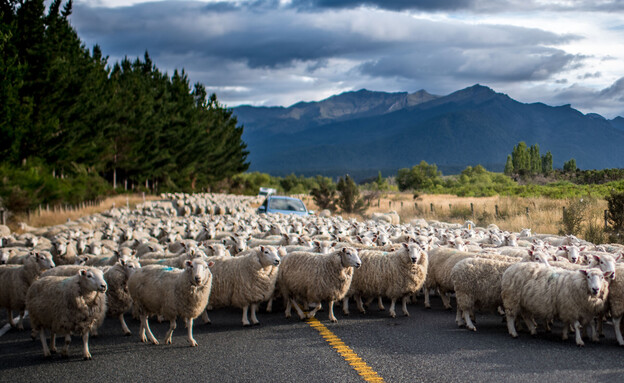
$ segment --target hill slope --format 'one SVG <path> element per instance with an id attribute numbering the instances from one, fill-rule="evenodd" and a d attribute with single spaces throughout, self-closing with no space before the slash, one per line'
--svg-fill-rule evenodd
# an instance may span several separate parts
<path id="1" fill-rule="evenodd" d="M 440 97 L 421 91 L 414 94 L 361 91 L 341 94 L 316 103 L 300 103 L 287 108 L 257 108 L 246 106 L 233 109 L 245 129 L 244 138 L 250 151 L 251 169 L 281 175 L 290 173 L 340 175 L 346 172 L 361 176 L 375 175 L 378 170 L 391 173 L 402 167 L 409 167 L 423 160 L 437 164 L 446 173 L 460 170 L 469 165 L 481 164 L 492 170 L 502 170 L 507 155 L 518 141 L 525 141 L 528 145 L 539 144 L 542 152 L 552 151 L 556 167 L 571 158 L 575 158 L 580 168 L 624 167 L 624 153 L 620 149 L 624 143 L 624 119 L 607 120 L 596 114 L 585 115 L 569 106 L 552 107 L 541 103 L 527 104 L 521 103 L 480 84 Z"/>

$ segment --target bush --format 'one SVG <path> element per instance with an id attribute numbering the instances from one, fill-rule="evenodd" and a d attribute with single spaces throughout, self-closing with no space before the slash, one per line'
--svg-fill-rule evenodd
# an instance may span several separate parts
<path id="1" fill-rule="evenodd" d="M 316 204 L 320 210 L 327 209 L 331 210 L 332 212 L 336 210 L 336 186 L 330 179 L 325 177 L 317 176 L 317 180 L 318 186 L 312 189 L 310 193 L 312 196 Z"/>
<path id="2" fill-rule="evenodd" d="M 337 204 L 344 213 L 362 213 L 365 209 L 365 204 L 363 199 L 359 197 L 359 189 L 355 183 L 348 174 L 345 177 L 340 179 L 337 185 L 337 189 L 340 193 Z"/>
<path id="3" fill-rule="evenodd" d="M 578 235 L 581 233 L 582 225 L 590 206 L 593 202 L 587 198 L 582 198 L 578 200 L 572 200 L 565 209 L 562 220 L 562 228 L 559 234 L 566 235 L 570 234 L 574 235 Z"/>
<path id="4" fill-rule="evenodd" d="M 605 198 L 607 202 L 608 206 L 608 210 L 607 217 L 609 228 L 610 233 L 616 237 L 618 237 L 624 233 L 624 192 L 618 192 L 612 191 L 610 195 Z"/>
<path id="5" fill-rule="evenodd" d="M 608 237 L 606 232 L 602 226 L 593 222 L 590 222 L 587 227 L 584 234 L 584 238 L 585 240 L 595 244 L 602 244 L 608 242 L 607 239 Z"/>
<path id="6" fill-rule="evenodd" d="M 472 212 L 470 208 L 469 207 L 461 206 L 453 206 L 450 210 L 450 218 L 457 219 L 467 220 L 472 218 Z"/>

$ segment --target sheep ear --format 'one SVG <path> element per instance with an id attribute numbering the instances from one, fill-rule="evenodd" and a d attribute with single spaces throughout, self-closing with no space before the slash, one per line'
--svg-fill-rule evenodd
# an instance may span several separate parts
<path id="1" fill-rule="evenodd" d="M 79 275 L 84 276 L 88 275 L 87 274 L 87 269 L 80 269 L 79 271 Z"/>
<path id="2" fill-rule="evenodd" d="M 184 263 L 186 268 L 187 267 L 191 267 L 192 269 L 192 262 L 191 260 L 187 260 Z"/>
<path id="3" fill-rule="evenodd" d="M 214 266 L 214 262 L 213 261 L 209 261 L 207 265 L 209 267 L 210 267 Z"/>
<path id="4" fill-rule="evenodd" d="M 614 257 L 616 262 L 619 261 L 622 257 L 622 256 L 624 253 L 619 253 L 618 255 Z"/>
<path id="5" fill-rule="evenodd" d="M 588 275 L 588 271 L 584 269 L 580 269 L 582 270 L 579 270 L 582 274 L 586 276 Z"/>
<path id="6" fill-rule="evenodd" d="M 594 254 L 592 255 L 594 259 L 598 262 L 600 262 L 600 260 L 601 260 L 599 255 Z"/>
<path id="7" fill-rule="evenodd" d="M 405 249 L 409 248 L 409 247 L 408 243 L 402 243 L 403 247 L 407 248 Z"/>
<path id="8" fill-rule="evenodd" d="M 585 251 L 586 247 L 587 246 L 584 246 L 579 249 L 581 251 Z"/>
<path id="9" fill-rule="evenodd" d="M 528 252 L 529 255 L 532 256 L 536 253 L 535 252 L 533 248 L 531 248 Z"/>
<path id="10" fill-rule="evenodd" d="M 119 259 L 119 261 L 118 261 L 121 266 L 125 266 L 126 264 L 126 263 L 125 259 Z"/>
<path id="11" fill-rule="evenodd" d="M 261 245 L 260 248 L 261 252 L 264 252 L 265 251 L 265 247 Z"/>

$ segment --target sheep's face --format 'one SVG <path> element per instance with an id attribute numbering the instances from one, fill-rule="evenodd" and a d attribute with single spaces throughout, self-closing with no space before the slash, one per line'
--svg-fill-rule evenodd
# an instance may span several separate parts
<path id="1" fill-rule="evenodd" d="M 586 279 L 588 292 L 592 297 L 597 297 L 603 289 L 605 282 L 604 276 L 600 270 L 594 269 L 590 269 L 588 270 L 582 270 L 578 271 L 583 274 Z"/>
<path id="2" fill-rule="evenodd" d="M 66 254 L 67 250 L 67 243 L 63 241 L 59 242 L 54 242 L 53 246 L 54 246 L 55 249 L 57 254 L 62 255 Z"/>
<path id="3" fill-rule="evenodd" d="M 86 265 L 87 261 L 89 260 L 89 256 L 83 255 L 81 256 L 76 257 L 76 259 L 74 263 L 76 265 Z"/>
<path id="4" fill-rule="evenodd" d="M 378 235 L 377 240 L 376 242 L 378 246 L 385 246 L 390 244 L 390 241 L 388 235 L 384 233 L 382 233 Z"/>
<path id="5" fill-rule="evenodd" d="M 604 277 L 608 280 L 615 280 L 616 277 L 615 260 L 612 256 L 608 255 L 593 255 L 593 262 L 603 273 Z"/>
<path id="6" fill-rule="evenodd" d="M 27 247 L 36 247 L 38 243 L 39 239 L 36 237 L 29 237 L 27 238 L 25 243 Z"/>
<path id="7" fill-rule="evenodd" d="M 93 243 L 88 246 L 89 250 L 89 253 L 98 256 L 102 254 L 102 249 L 101 245 L 96 243 Z"/>
<path id="8" fill-rule="evenodd" d="M 409 257 L 412 263 L 413 264 L 415 264 L 419 261 L 422 254 L 422 251 L 419 246 L 418 246 L 414 244 L 410 244 L 404 243 L 403 246 L 407 249 Z"/>
<path id="9" fill-rule="evenodd" d="M 91 291 L 97 291 L 103 293 L 107 291 L 107 284 L 104 278 L 103 273 L 100 269 L 90 268 L 88 269 L 80 269 L 79 273 L 81 280 L 82 285 Z"/>
<path id="10" fill-rule="evenodd" d="M 278 266 L 280 262 L 280 258 L 277 251 L 275 247 L 271 246 L 260 246 L 259 261 L 264 266 Z"/>
<path id="11" fill-rule="evenodd" d="M 36 257 L 36 261 L 38 265 L 40 270 L 45 270 L 50 269 L 55 267 L 55 264 L 50 253 L 46 251 L 41 251 L 43 252 L 32 252 L 31 254 Z"/>
<path id="12" fill-rule="evenodd" d="M 126 277 L 128 278 L 137 270 L 141 268 L 140 262 L 138 260 L 134 259 L 121 259 L 120 258 L 119 263 L 123 266 Z"/>
<path id="13" fill-rule="evenodd" d="M 580 257 L 580 249 L 576 246 L 564 246 L 564 249 L 567 253 L 568 260 L 572 263 L 579 263 Z"/>
<path id="14" fill-rule="evenodd" d="M 199 286 L 206 284 L 211 274 L 208 268 L 214 264 L 212 261 L 207 263 L 201 258 L 195 258 L 194 260 L 185 260 L 185 269 L 189 276 L 190 281 L 192 285 Z"/>
<path id="15" fill-rule="evenodd" d="M 521 237 L 530 237 L 531 235 L 531 229 L 529 228 L 526 228 L 522 229 L 519 235 Z"/>
<path id="16" fill-rule="evenodd" d="M 343 267 L 352 267 L 359 268 L 361 265 L 361 261 L 355 249 L 349 247 L 345 247 L 340 251 L 341 259 Z"/>
<path id="17" fill-rule="evenodd" d="M 314 241 L 314 246 L 317 252 L 321 254 L 329 254 L 332 247 L 336 243 L 332 243 L 325 241 Z"/>

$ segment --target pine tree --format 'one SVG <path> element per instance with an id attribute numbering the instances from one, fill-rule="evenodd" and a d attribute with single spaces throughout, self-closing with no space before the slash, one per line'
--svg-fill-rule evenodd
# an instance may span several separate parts
<path id="1" fill-rule="evenodd" d="M 543 157 L 542 155 L 542 171 L 544 175 L 546 175 L 550 174 L 553 170 L 553 159 L 552 154 L 549 150 Z"/>
<path id="2" fill-rule="evenodd" d="M 507 156 L 507 159 L 504 170 L 504 174 L 510 176 L 513 174 L 514 170 L 513 162 L 512 160 L 512 156 L 511 154 Z"/>

